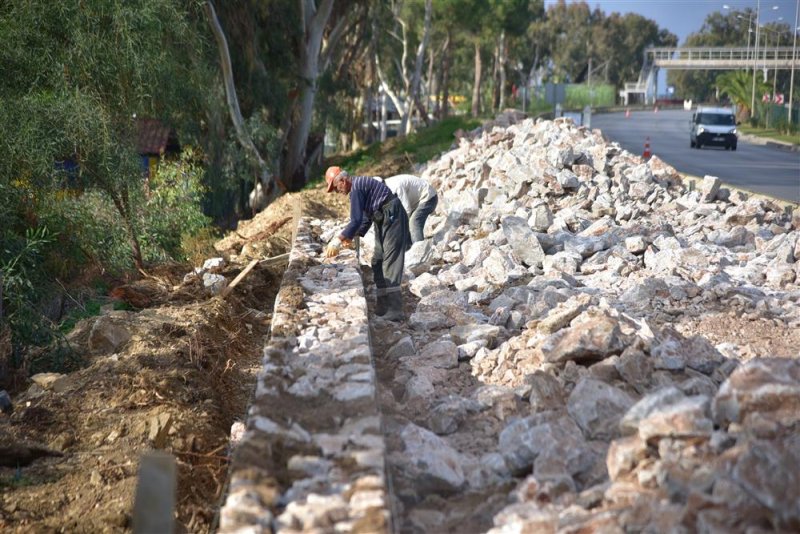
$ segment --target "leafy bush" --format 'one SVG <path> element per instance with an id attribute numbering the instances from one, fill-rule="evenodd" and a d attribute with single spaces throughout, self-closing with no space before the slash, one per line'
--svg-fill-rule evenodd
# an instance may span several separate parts
<path id="1" fill-rule="evenodd" d="M 26 229 L 23 235 L 15 234 L 5 227 L 2 236 L 3 246 L 0 253 L 0 334 L 8 335 L 9 347 L 0 354 L 0 387 L 5 387 L 6 383 L 21 372 L 26 374 L 39 367 L 30 364 L 28 346 L 50 346 L 58 339 L 52 321 L 41 311 L 41 304 L 52 291 L 52 283 L 47 278 L 47 273 L 41 267 L 48 248 L 55 242 L 55 236 L 45 225 Z M 57 357 L 56 365 L 42 370 L 60 371 L 65 368 L 61 363 L 71 359 L 71 352 L 68 346 L 55 343 L 55 350 L 47 352 Z"/>
<path id="2" fill-rule="evenodd" d="M 155 175 L 150 181 L 150 193 L 144 205 L 144 214 L 142 243 L 144 256 L 147 261 L 158 261 L 171 260 L 184 261 L 188 259 L 182 244 L 186 237 L 196 235 L 210 224 L 210 219 L 203 214 L 201 205 L 205 189 L 202 183 L 203 169 L 195 152 L 191 149 L 185 149 L 178 160 L 161 162 Z"/>
<path id="3" fill-rule="evenodd" d="M 64 226 L 69 229 L 71 235 L 85 255 L 87 260 L 112 273 L 120 273 L 132 267 L 131 251 L 122 219 L 110 198 L 106 193 L 94 190 L 87 192 L 77 197 L 67 198 L 54 206 L 64 222 Z"/>
<path id="4" fill-rule="evenodd" d="M 186 235 L 194 235 L 209 224 L 209 219 L 202 213 L 201 204 L 205 190 L 202 184 L 203 170 L 194 151 L 187 148 L 178 160 L 161 162 L 156 173 L 149 181 L 149 193 L 142 193 L 144 198 L 136 202 L 137 208 L 133 221 L 145 261 L 151 263 L 170 260 L 184 261 L 188 258 L 182 247 L 182 241 Z M 113 273 L 120 273 L 133 267 L 129 237 L 124 222 L 110 197 L 103 192 L 94 190 L 75 197 L 64 198 L 55 208 L 79 247 L 92 262 Z"/>
<path id="5" fill-rule="evenodd" d="M 582 108 L 588 105 L 599 107 L 604 107 L 613 106 L 615 102 L 615 89 L 613 85 L 608 85 L 602 84 L 589 86 L 585 84 L 567 84 L 566 89 L 565 102 L 564 107 L 570 109 L 575 109 Z"/>

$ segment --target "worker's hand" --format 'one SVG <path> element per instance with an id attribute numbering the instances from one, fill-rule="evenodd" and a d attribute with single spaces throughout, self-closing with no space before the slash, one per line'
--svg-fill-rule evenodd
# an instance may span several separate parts
<path id="1" fill-rule="evenodd" d="M 336 256 L 339 252 L 341 248 L 342 244 L 341 240 L 338 238 L 333 238 L 326 247 L 325 252 L 325 257 L 330 258 Z"/>
<path id="2" fill-rule="evenodd" d="M 340 248 L 339 246 L 332 244 L 330 244 L 326 247 L 325 252 L 325 256 L 326 258 L 330 258 L 338 255 Z"/>
<path id="3" fill-rule="evenodd" d="M 339 245 L 343 248 L 353 248 L 353 240 L 345 238 L 339 238 L 341 245 Z"/>

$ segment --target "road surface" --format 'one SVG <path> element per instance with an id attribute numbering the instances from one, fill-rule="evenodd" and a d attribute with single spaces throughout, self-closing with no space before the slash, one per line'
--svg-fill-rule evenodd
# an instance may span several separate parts
<path id="1" fill-rule="evenodd" d="M 592 116 L 591 127 L 600 129 L 609 140 L 619 142 L 622 147 L 635 154 L 643 154 L 645 138 L 649 136 L 651 152 L 683 173 L 701 177 L 708 175 L 718 176 L 723 182 L 735 187 L 798 203 L 800 199 L 800 152 L 793 152 L 774 147 L 752 144 L 740 139 L 737 151 L 728 151 L 720 147 L 704 147 L 699 150 L 690 148 L 689 135 L 691 111 L 677 110 L 663 110 L 656 113 L 652 111 L 631 111 L 629 118 L 623 113 L 596 114 Z"/>

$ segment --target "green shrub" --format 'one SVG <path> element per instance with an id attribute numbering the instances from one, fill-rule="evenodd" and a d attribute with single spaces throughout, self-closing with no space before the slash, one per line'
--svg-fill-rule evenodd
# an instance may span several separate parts
<path id="1" fill-rule="evenodd" d="M 613 85 L 592 85 L 591 87 L 586 84 L 567 84 L 566 89 L 565 102 L 564 107 L 568 109 L 581 109 L 588 105 L 595 107 L 606 107 L 613 106 L 615 102 L 615 89 Z"/>
<path id="2" fill-rule="evenodd" d="M 69 228 L 72 237 L 88 259 L 113 274 L 122 273 L 133 266 L 130 243 L 122 220 L 110 197 L 104 192 L 93 190 L 76 197 L 66 198 L 56 206 L 64 222 L 64 226 Z"/>
<path id="3" fill-rule="evenodd" d="M 40 320 L 36 320 L 38 315 L 36 305 L 43 296 L 48 286 L 42 272 L 39 268 L 43 255 L 43 251 L 53 240 L 53 234 L 45 227 L 28 229 L 23 236 L 5 236 L 3 249 L 0 253 L 0 277 L 2 281 L 3 313 L 2 319 L 9 325 L 13 334 L 14 341 L 26 343 L 39 343 L 47 340 L 46 328 L 42 327 Z"/>
<path id="4" fill-rule="evenodd" d="M 141 239 L 145 260 L 154 262 L 167 260 L 186 261 L 187 256 L 182 246 L 185 237 L 196 235 L 210 224 L 210 219 L 203 214 L 201 204 L 205 190 L 202 184 L 203 169 L 194 151 L 190 149 L 185 149 L 178 160 L 159 163 L 157 173 L 150 179 L 150 193 L 144 205 L 143 235 Z"/>

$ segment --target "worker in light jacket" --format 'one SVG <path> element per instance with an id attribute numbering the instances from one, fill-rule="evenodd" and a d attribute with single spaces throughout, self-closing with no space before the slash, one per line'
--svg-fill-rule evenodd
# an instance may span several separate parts
<path id="1" fill-rule="evenodd" d="M 412 243 L 424 240 L 424 226 L 429 215 L 434 212 L 438 202 L 438 196 L 434 187 L 424 179 L 410 174 L 401 174 L 384 179 L 384 182 L 392 192 L 396 194 L 408 214 L 411 238 Z"/>

